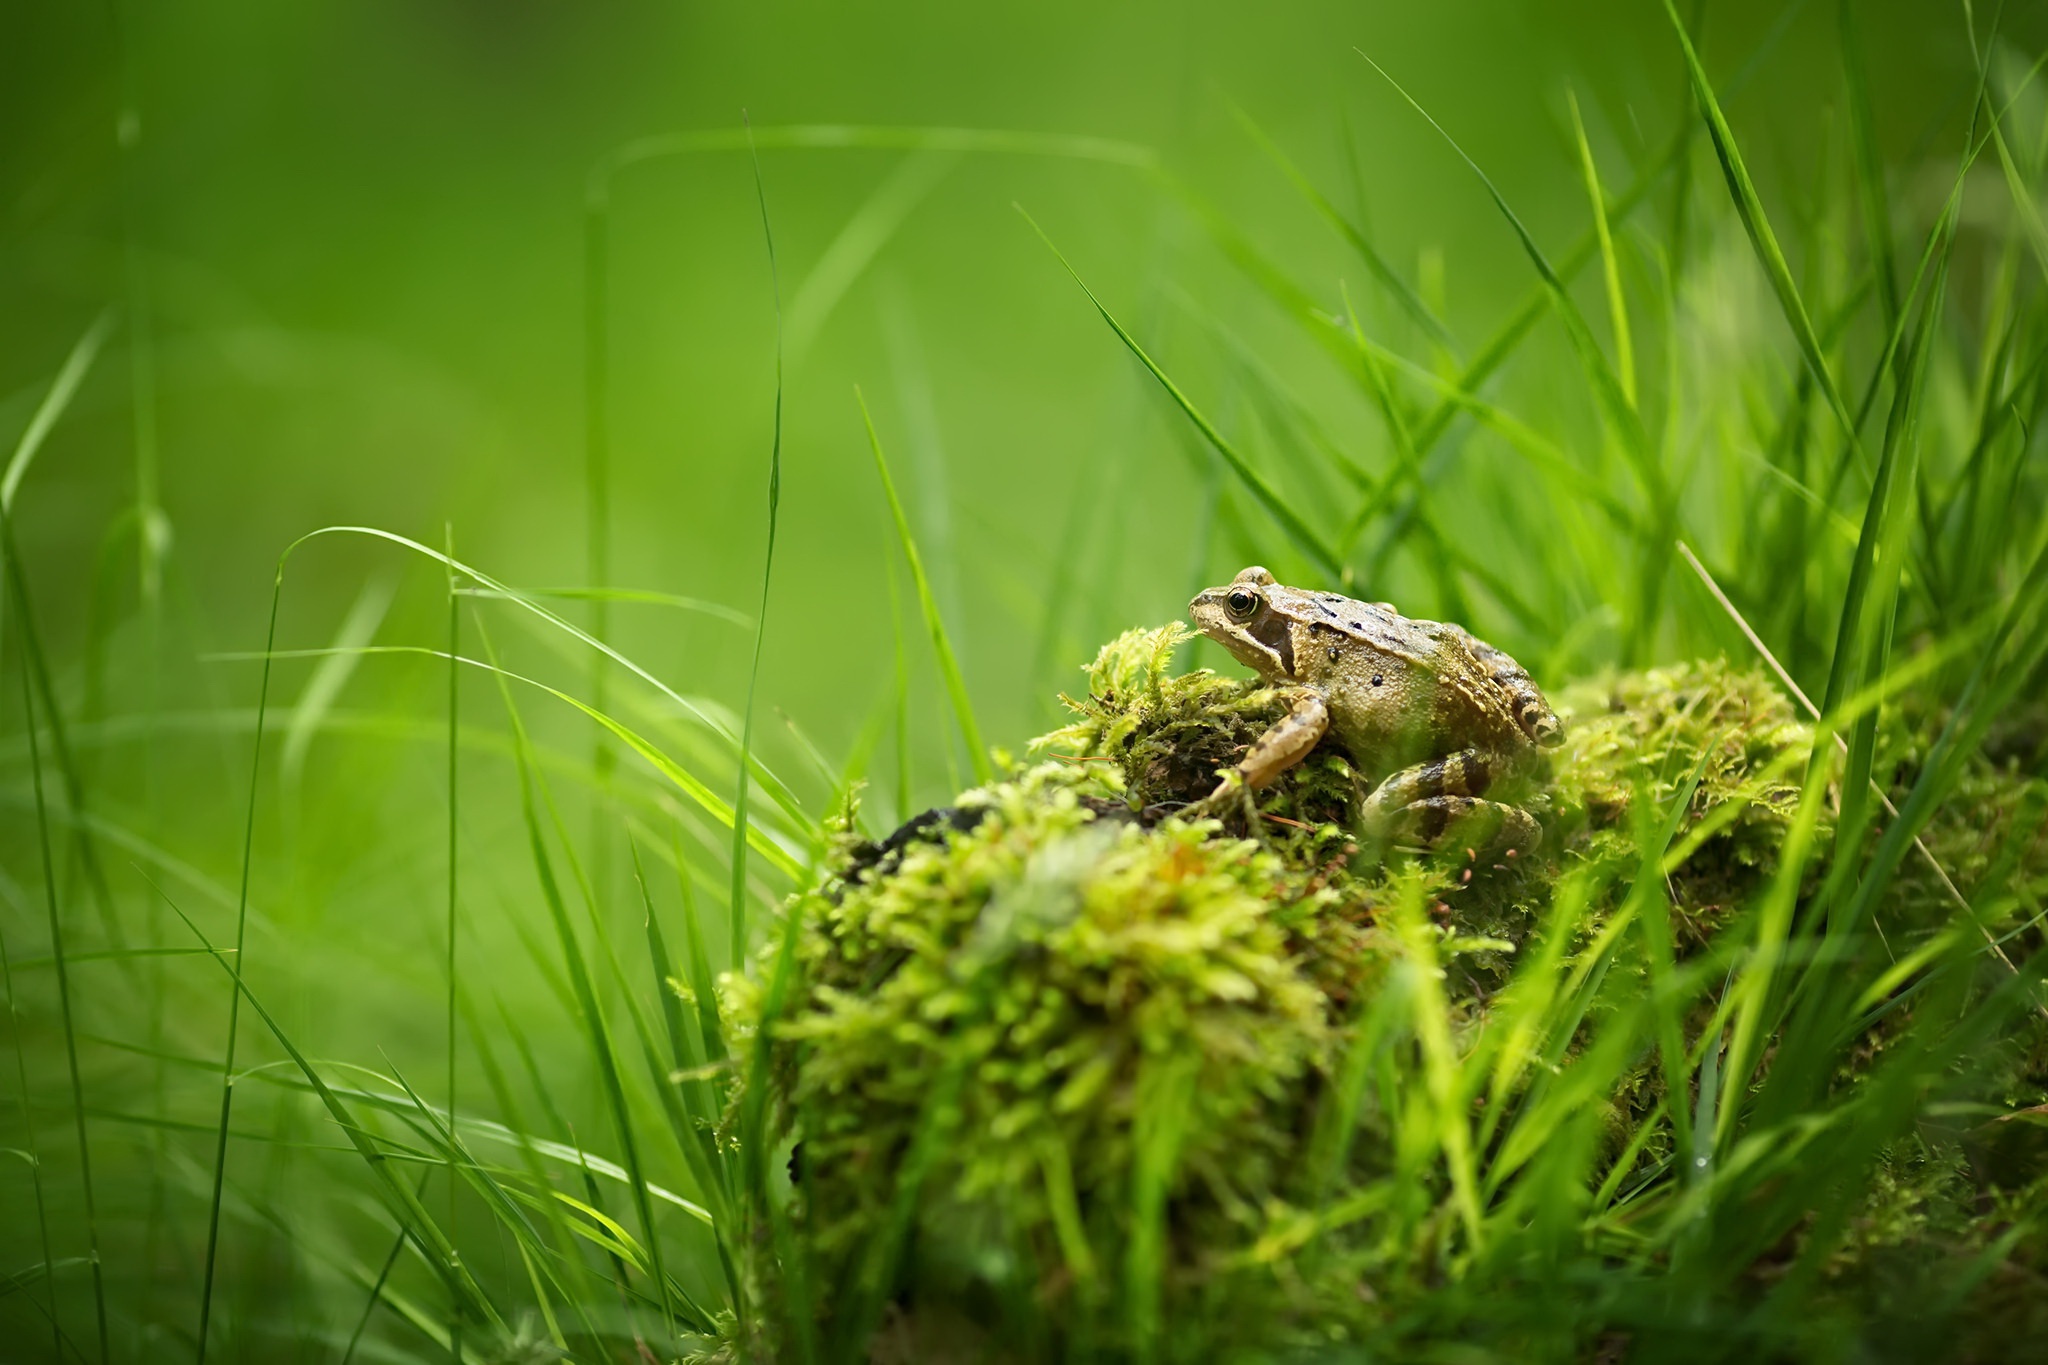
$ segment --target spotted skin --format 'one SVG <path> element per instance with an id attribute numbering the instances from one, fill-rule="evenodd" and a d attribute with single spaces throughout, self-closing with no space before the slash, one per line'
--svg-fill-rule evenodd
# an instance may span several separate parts
<path id="1" fill-rule="evenodd" d="M 1563 741 L 1560 723 L 1530 676 L 1513 658 L 1453 624 L 1403 618 L 1391 605 L 1286 587 L 1255 565 L 1229 583 L 1196 595 L 1189 612 L 1198 627 L 1271 684 L 1291 688 L 1296 702 L 1288 715 L 1257 741 L 1198 809 L 1217 810 L 1234 788 L 1259 789 L 1302 760 L 1327 733 L 1363 772 L 1382 779 L 1361 807 L 1361 824 L 1374 837 L 1435 839 L 1451 828 L 1494 823 L 1502 840 L 1529 850 L 1541 839 L 1540 825 L 1523 809 L 1486 796 L 1487 791 L 1529 776 L 1541 751 Z"/>

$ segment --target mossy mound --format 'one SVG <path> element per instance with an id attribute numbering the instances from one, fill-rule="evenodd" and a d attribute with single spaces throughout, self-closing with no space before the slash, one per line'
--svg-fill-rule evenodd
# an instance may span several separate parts
<path id="1" fill-rule="evenodd" d="M 1258 819 L 1186 820 L 1179 816 L 1287 705 L 1274 690 L 1204 672 L 1169 676 L 1183 627 L 1131 632 L 1102 649 L 1071 724 L 1033 743 L 1048 760 L 1016 770 L 880 845 L 851 846 L 821 887 L 792 901 L 794 956 L 786 1006 L 772 1026 L 774 1109 L 791 1142 L 792 1214 L 810 1268 L 802 1293 L 825 1340 L 875 1331 L 873 1358 L 1040 1359 L 1087 1352 L 1118 1360 L 1147 1340 L 1167 1359 L 1365 1339 L 1400 1314 L 1400 1286 L 1435 1283 L 1431 1232 L 1393 1254 L 1376 1222 L 1379 1198 L 1443 1198 L 1409 1190 L 1384 1106 L 1339 1110 L 1337 1081 L 1387 982 L 1440 993 L 1454 1048 L 1477 1030 L 1567 876 L 1586 887 L 1573 942 L 1595 938 L 1641 858 L 1640 835 L 1668 827 L 1683 859 L 1666 877 L 1680 955 L 1700 949 L 1773 871 L 1813 739 L 1765 676 L 1712 662 L 1595 679 L 1555 696 L 1569 736 L 1531 797 L 1546 831 L 1535 854 L 1503 859 L 1454 846 L 1422 857 L 1362 849 L 1350 831 L 1361 782 L 1346 756 L 1327 745 L 1257 796 Z M 1587 1111 L 1588 1137 L 1658 1102 L 1654 1068 L 1645 1060 Z M 758 1018 L 759 987 L 734 991 L 742 1029 Z M 1372 1277 L 1398 1261 L 1404 1281 Z M 1643 970 L 1629 948 L 1616 970 Z"/>

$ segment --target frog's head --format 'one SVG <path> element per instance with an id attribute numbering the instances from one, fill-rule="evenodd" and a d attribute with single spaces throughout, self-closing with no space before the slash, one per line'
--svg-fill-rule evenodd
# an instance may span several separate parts
<path id="1" fill-rule="evenodd" d="M 1228 585 L 1204 590 L 1189 603 L 1189 615 L 1201 633 L 1225 647 L 1234 657 L 1270 682 L 1294 678 L 1294 654 L 1289 619 L 1273 606 L 1274 590 L 1280 588 L 1272 574 L 1260 565 L 1243 569 Z"/>

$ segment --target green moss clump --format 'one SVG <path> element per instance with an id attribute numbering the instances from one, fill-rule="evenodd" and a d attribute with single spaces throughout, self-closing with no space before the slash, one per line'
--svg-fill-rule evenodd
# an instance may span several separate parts
<path id="1" fill-rule="evenodd" d="M 920 1144 L 941 1154 L 919 1191 L 910 1277 L 932 1298 L 964 1292 L 963 1275 L 983 1294 L 1077 1295 L 1140 1238 L 1130 1186 L 1151 1142 L 1172 1149 L 1170 1275 L 1200 1280 L 1208 1264 L 1257 1238 L 1261 1211 L 1281 1190 L 1301 1139 L 1299 1120 L 1314 1079 L 1329 1070 L 1336 1036 L 1329 963 L 1348 958 L 1353 995 L 1376 962 L 1341 895 L 1252 841 L 1217 837 L 1213 826 L 1171 820 L 1149 827 L 1089 805 L 1087 770 L 1048 762 L 962 798 L 979 820 L 939 842 L 912 845 L 889 873 L 834 882 L 800 902 L 802 999 L 777 1026 L 780 1098 L 797 1130 L 809 1245 L 846 1296 L 900 1195 L 905 1160 Z M 1146 1112 L 1172 1112 L 1172 1133 L 1147 1132 Z M 1326 970 L 1302 969 L 1312 953 Z"/>
<path id="2" fill-rule="evenodd" d="M 1766 677 L 1716 661 L 1595 679 L 1556 696 L 1568 736 L 1530 796 L 1546 834 L 1534 855 L 1500 859 L 1453 847 L 1425 857 L 1364 852 L 1350 830 L 1361 783 L 1348 757 L 1327 744 L 1256 797 L 1258 819 L 1186 820 L 1180 816 L 1288 705 L 1279 691 L 1205 672 L 1169 674 L 1184 627 L 1129 632 L 1101 650 L 1070 724 L 1033 743 L 1050 760 L 1016 769 L 882 846 L 849 847 L 822 886 L 793 900 L 794 966 L 786 1007 L 771 1025 L 773 1109 L 791 1147 L 791 1211 L 811 1268 L 806 1292 L 827 1335 L 878 1329 L 874 1358 L 1037 1359 L 1083 1349 L 1117 1359 L 1154 1334 L 1164 1359 L 1365 1338 L 1399 1318 L 1399 1300 L 1437 1282 L 1434 1219 L 1452 1207 L 1438 1172 L 1403 1168 L 1396 1113 L 1370 1097 L 1346 1111 L 1337 1098 L 1352 1044 L 1376 1023 L 1376 1001 L 1428 991 L 1456 1049 L 1468 1046 L 1569 874 L 1585 889 L 1570 948 L 1597 936 L 1643 856 L 1637 841 L 1689 790 L 1671 846 L 1684 860 L 1666 878 L 1680 954 L 1704 946 L 1774 870 L 1813 740 Z M 1839 1279 L 1955 1211 L 1950 1185 L 1920 1167 L 1879 1193 L 1835 1271 Z M 1586 1111 L 1587 1132 L 1618 1138 L 1662 1099 L 1654 1064 L 1642 1061 Z M 1390 1247 L 1378 1219 L 1409 1204 L 1425 1211 L 1410 1244 Z M 1622 994 L 1646 968 L 1630 934 L 1611 963 Z M 758 1021 L 759 985 L 733 983 L 740 1028 Z M 1343 1207 L 1346 1189 L 1362 1202 L 1334 1224 L 1303 1211 Z M 1665 1151 L 1654 1141 L 1629 1160 L 1647 1166 Z"/>

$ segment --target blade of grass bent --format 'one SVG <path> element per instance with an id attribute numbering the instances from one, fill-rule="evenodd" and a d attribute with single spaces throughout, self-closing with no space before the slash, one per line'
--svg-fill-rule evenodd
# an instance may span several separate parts
<path id="1" fill-rule="evenodd" d="M 855 392 L 879 476 L 918 595 L 942 674 L 978 783 L 988 784 L 996 777 L 973 711 L 970 698 L 912 532 L 899 497 L 862 390 L 856 384 Z"/>
<path id="2" fill-rule="evenodd" d="M 1342 576 L 1342 559 L 1335 549 L 1297 514 L 1288 503 L 1197 408 L 1099 298 L 1036 221 L 1019 206 L 1018 210 L 1079 286 L 1122 343 L 1162 387 L 1263 508 L 1279 524 L 1296 546 L 1334 581 Z"/>
<path id="3" fill-rule="evenodd" d="M 724 827 L 733 828 L 733 810 L 702 781 L 638 733 L 571 694 L 488 661 L 462 657 L 453 662 L 483 670 L 501 679 L 531 687 L 577 710 L 621 740 Z M 747 835 L 750 847 L 772 865 L 793 878 L 801 877 L 804 865 L 758 826 L 751 826 Z M 319 648 L 215 655 L 214 659 L 287 658 L 323 657 L 334 651 Z M 444 651 L 426 646 L 396 645 L 362 647 L 349 652 L 364 654 L 421 655 L 438 659 L 445 657 Z"/>
<path id="4" fill-rule="evenodd" d="M 736 971 L 744 966 L 746 943 L 746 873 L 750 758 L 755 708 L 776 543 L 781 477 L 783 387 L 783 321 L 775 250 L 758 153 L 753 154 L 754 177 L 768 263 L 776 324 L 774 408 L 767 497 L 767 538 L 763 561 L 760 597 L 742 727 L 734 815 L 729 902 L 731 960 Z"/>
<path id="5" fill-rule="evenodd" d="M 395 1236 L 368 1291 L 368 1297 L 341 1355 L 341 1365 L 349 1365 L 383 1295 L 384 1288 L 407 1242 L 407 1234 L 402 1228 Z M 415 1190 L 415 1199 L 423 1197 L 428 1173 L 423 1172 Z"/>
<path id="6" fill-rule="evenodd" d="M 738 755 L 741 738 L 700 707 L 633 660 L 513 587 L 472 565 L 457 561 L 451 566 L 459 574 L 508 601 L 582 645 L 605 654 L 613 662 L 649 686 L 705 730 L 732 748 Z M 348 534 L 379 539 L 411 551 L 437 563 L 447 563 L 446 554 L 420 542 L 382 528 L 354 525 L 335 525 L 315 529 L 292 543 L 285 552 L 287 557 L 312 540 L 329 535 Z M 802 819 L 803 812 L 774 773 L 756 758 L 749 757 L 748 765 L 763 785 L 776 793 L 778 804 L 784 805 L 794 819 Z M 588 703 L 577 700 L 572 703 L 597 718 Z"/>

